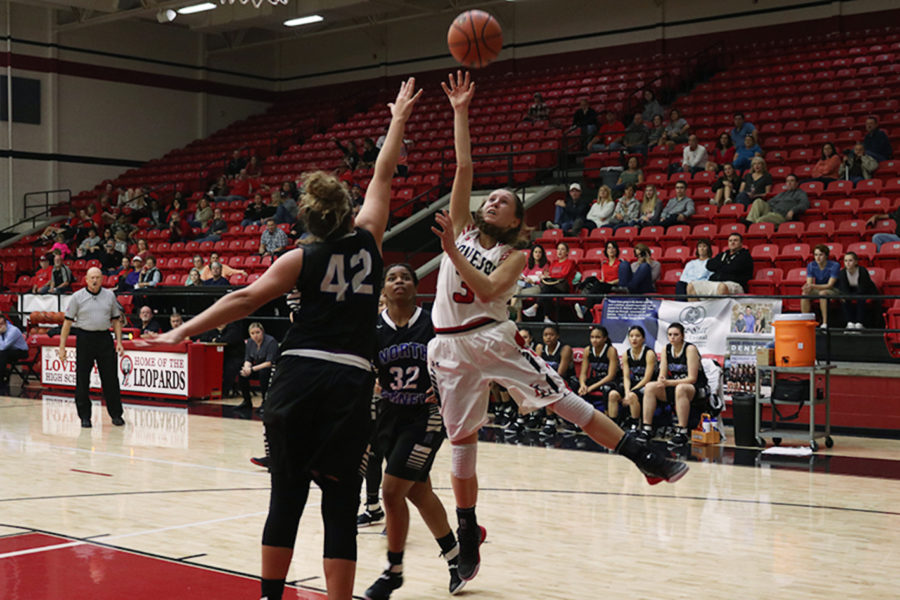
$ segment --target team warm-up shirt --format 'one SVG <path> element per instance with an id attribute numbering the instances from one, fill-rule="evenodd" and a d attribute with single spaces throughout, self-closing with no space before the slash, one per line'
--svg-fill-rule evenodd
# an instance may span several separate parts
<path id="1" fill-rule="evenodd" d="M 386 309 L 379 317 L 376 327 L 378 350 L 376 357 L 376 363 L 383 399 L 394 404 L 407 405 L 420 405 L 426 402 L 427 392 L 431 385 L 427 367 L 427 344 L 435 336 L 430 314 L 419 307 L 405 326 L 399 327 L 391 320 Z"/>
<path id="2" fill-rule="evenodd" d="M 668 371 L 667 378 L 676 380 L 688 377 L 687 354 L 687 348 L 694 345 L 686 341 L 679 356 L 674 356 L 671 343 L 666 345 L 667 367 Z M 698 364 L 698 378 L 694 385 L 699 388 L 707 385 L 707 379 L 702 364 Z"/>
<path id="3" fill-rule="evenodd" d="M 432 317 L 435 328 L 439 331 L 464 327 L 481 321 L 486 322 L 490 320 L 501 322 L 508 320 L 507 303 L 517 288 L 514 281 L 508 291 L 488 303 L 479 300 L 471 289 L 465 284 L 453 265 L 449 257 L 445 254 L 442 259 L 437 284 L 436 297 Z M 479 230 L 473 225 L 468 225 L 456 239 L 456 246 L 473 266 L 486 275 L 490 275 L 515 250 L 510 246 L 499 242 L 489 249 L 483 247 L 479 242 Z"/>
<path id="4" fill-rule="evenodd" d="M 592 345 L 588 354 L 583 360 L 589 360 L 589 371 L 587 381 L 588 385 L 595 383 L 606 377 L 609 373 L 610 365 L 608 354 L 610 344 L 607 342 L 599 352 L 595 353 Z M 621 371 L 617 371 L 617 377 L 610 383 L 613 383 L 621 377 Z"/>
<path id="5" fill-rule="evenodd" d="M 647 346 L 643 346 L 639 355 L 636 359 L 632 357 L 632 349 L 630 348 L 626 351 L 630 374 L 630 381 L 632 386 L 638 384 L 644 377 L 646 373 L 646 366 L 647 352 L 651 351 Z"/>
<path id="6" fill-rule="evenodd" d="M 358 227 L 352 232 L 336 239 L 316 242 L 303 246 L 303 263 L 296 287 L 302 298 L 302 302 L 295 315 L 294 322 L 286 335 L 282 345 L 282 354 L 297 355 L 296 349 L 312 350 L 316 352 L 304 352 L 303 356 L 313 356 L 317 353 L 351 355 L 369 361 L 374 359 L 376 346 L 375 329 L 383 266 L 383 260 L 371 233 Z M 318 357 L 326 360 L 335 360 L 322 354 Z"/>

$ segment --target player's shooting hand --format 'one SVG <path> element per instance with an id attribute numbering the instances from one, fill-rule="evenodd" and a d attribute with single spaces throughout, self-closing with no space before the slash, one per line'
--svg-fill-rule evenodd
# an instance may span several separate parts
<path id="1" fill-rule="evenodd" d="M 400 89 L 394 102 L 387 104 L 394 118 L 404 120 L 408 119 L 412 112 L 414 105 L 421 95 L 423 90 L 415 91 L 415 78 L 412 77 L 402 83 Z"/>
<path id="2" fill-rule="evenodd" d="M 455 240 L 453 226 L 451 219 L 446 211 L 440 211 L 435 214 L 435 221 L 439 227 L 431 227 L 432 232 L 438 236 L 441 242 L 442 249 L 448 253 L 455 248 Z"/>
<path id="3" fill-rule="evenodd" d="M 468 71 L 464 73 L 458 69 L 455 80 L 452 73 L 448 75 L 449 84 L 442 82 L 441 86 L 448 98 L 454 110 L 458 110 L 467 108 L 474 94 L 475 89 L 475 85 L 470 79 L 470 75 Z"/>

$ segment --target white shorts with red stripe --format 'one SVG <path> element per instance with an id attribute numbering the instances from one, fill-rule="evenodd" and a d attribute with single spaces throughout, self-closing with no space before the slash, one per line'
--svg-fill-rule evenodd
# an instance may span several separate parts
<path id="1" fill-rule="evenodd" d="M 553 404 L 572 393 L 556 371 L 549 367 L 546 362 L 531 350 L 524 347 L 513 321 L 483 325 L 473 331 L 451 334 L 438 334 L 428 345 L 429 374 L 438 396 L 448 439 L 452 441 L 464 438 L 476 432 L 486 423 L 490 383 L 494 382 L 506 388 L 511 396 L 525 413 Z"/>

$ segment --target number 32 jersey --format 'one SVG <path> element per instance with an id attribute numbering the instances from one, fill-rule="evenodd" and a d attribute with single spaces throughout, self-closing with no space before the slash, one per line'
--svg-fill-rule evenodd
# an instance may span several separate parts
<path id="1" fill-rule="evenodd" d="M 432 317 L 435 329 L 440 333 L 451 333 L 455 331 L 463 331 L 491 320 L 501 322 L 508 320 L 507 302 L 516 289 L 515 284 L 511 285 L 508 292 L 489 302 L 484 302 L 477 298 L 474 293 L 463 281 L 446 253 L 442 258 L 438 277 L 434 311 Z M 456 239 L 456 247 L 476 269 L 489 276 L 507 257 L 515 251 L 510 245 L 499 243 L 488 249 L 483 247 L 479 241 L 479 230 L 473 225 L 468 225 Z"/>
<path id="2" fill-rule="evenodd" d="M 377 346 L 376 363 L 383 399 L 394 404 L 403 405 L 416 405 L 425 404 L 428 390 L 432 385 L 428 374 L 427 355 L 428 342 L 435 336 L 430 313 L 418 307 L 406 325 L 399 327 L 391 320 L 386 309 L 379 316 L 376 327 Z"/>
<path id="3" fill-rule="evenodd" d="M 374 359 L 376 346 L 375 333 L 378 300 L 381 288 L 383 261 L 372 234 L 360 227 L 352 232 L 338 238 L 303 245 L 303 264 L 296 286 L 302 298 L 301 306 L 294 316 L 294 321 L 282 344 L 282 351 L 296 349 L 316 350 L 331 353 L 355 355 L 369 361 Z"/>

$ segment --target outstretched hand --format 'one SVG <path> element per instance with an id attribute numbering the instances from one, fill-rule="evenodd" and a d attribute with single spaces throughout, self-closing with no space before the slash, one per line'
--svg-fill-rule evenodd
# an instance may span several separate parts
<path id="1" fill-rule="evenodd" d="M 414 105 L 422 93 L 422 90 L 415 91 L 415 78 L 412 77 L 401 84 L 400 89 L 394 102 L 388 103 L 388 106 L 394 118 L 406 120 L 410 117 Z"/>
<path id="2" fill-rule="evenodd" d="M 448 252 L 455 247 L 455 238 L 453 224 L 447 212 L 445 211 L 440 211 L 435 214 L 435 221 L 439 227 L 431 226 L 431 231 L 437 235 L 441 242 L 441 247 L 444 252 Z"/>
<path id="3" fill-rule="evenodd" d="M 133 341 L 135 346 L 142 347 L 157 345 L 172 345 L 180 343 L 184 341 L 185 337 L 178 332 L 178 328 L 177 328 L 165 333 L 148 338 L 144 337 Z"/>
<path id="4" fill-rule="evenodd" d="M 451 105 L 455 110 L 460 109 L 467 108 L 474 94 L 475 89 L 475 85 L 470 79 L 470 75 L 468 71 L 464 73 L 458 69 L 455 80 L 452 73 L 448 75 L 449 84 L 442 82 L 441 86 L 450 101 Z"/>

